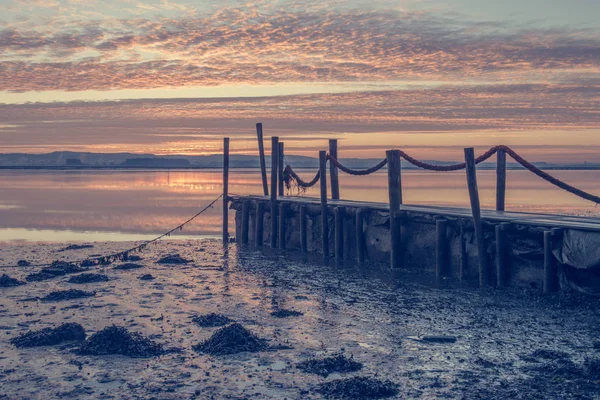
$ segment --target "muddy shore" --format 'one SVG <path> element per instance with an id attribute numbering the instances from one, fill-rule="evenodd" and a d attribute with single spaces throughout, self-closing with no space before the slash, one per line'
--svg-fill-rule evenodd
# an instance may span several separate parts
<path id="1" fill-rule="evenodd" d="M 13 399 L 62 398 L 87 399 L 318 399 L 335 391 L 321 385 L 330 383 L 337 388 L 339 379 L 365 377 L 397 385 L 389 398 L 408 399 L 596 399 L 600 397 L 600 301 L 568 293 L 543 298 L 536 290 L 513 289 L 481 291 L 468 287 L 459 287 L 449 282 L 439 289 L 409 271 L 396 272 L 394 279 L 371 268 L 329 267 L 293 260 L 281 253 L 265 254 L 231 244 L 226 250 L 218 240 L 160 242 L 141 253 L 140 268 L 114 268 L 119 264 L 90 267 L 84 273 L 103 274 L 107 279 L 80 279 L 81 283 L 69 282 L 75 274 L 57 276 L 48 280 L 27 282 L 25 277 L 42 269 L 28 266 L 0 270 L 25 284 L 0 288 L 0 398 Z M 80 323 L 88 337 L 114 324 L 141 335 L 164 349 L 158 357 L 129 357 L 122 355 L 82 355 L 77 350 L 81 344 L 71 340 L 49 346 L 18 348 L 10 340 L 28 332 L 57 327 L 65 323 Z M 112 253 L 130 247 L 132 243 L 94 243 L 92 247 L 67 249 L 68 243 L 48 244 L 3 244 L 0 248 L 0 264 L 15 264 L 22 259 L 34 264 L 83 258 L 95 254 Z M 258 351 L 214 356 L 193 350 L 194 346 L 209 340 L 222 326 L 199 326 L 198 317 L 213 314 L 227 317 L 226 322 L 238 323 L 267 344 Z M 346 372 L 312 373 L 297 367 L 300 363 L 341 354 L 363 366 Z M 49 294 L 74 289 L 95 294 L 58 301 L 43 301 Z M 176 254 L 189 263 L 159 264 L 161 258 Z M 138 279 L 151 273 L 153 280 Z"/>

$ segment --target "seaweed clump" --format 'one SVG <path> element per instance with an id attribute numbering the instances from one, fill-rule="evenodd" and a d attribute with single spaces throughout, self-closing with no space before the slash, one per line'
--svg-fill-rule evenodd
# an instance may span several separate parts
<path id="1" fill-rule="evenodd" d="M 382 381 L 374 378 L 366 377 L 352 377 L 354 378 L 341 379 L 335 380 L 318 385 L 315 390 L 326 398 L 349 399 L 355 400 L 358 399 L 379 399 L 394 396 L 398 394 L 398 385 L 390 381 Z"/>
<path id="2" fill-rule="evenodd" d="M 330 357 L 326 357 L 321 359 L 313 359 L 301 362 L 296 365 L 298 369 L 306 373 L 310 373 L 319 375 L 326 378 L 329 374 L 336 373 L 345 373 L 358 371 L 362 369 L 363 364 L 356 361 L 352 358 L 347 357 L 341 353 L 337 353 Z"/>
<path id="3" fill-rule="evenodd" d="M 159 259 L 157 263 L 162 264 L 186 264 L 190 262 L 190 261 L 182 257 L 178 254 L 172 254 L 163 257 Z"/>
<path id="4" fill-rule="evenodd" d="M 28 261 L 22 259 L 17 262 L 17 266 L 22 267 L 30 266 L 32 264 Z"/>
<path id="5" fill-rule="evenodd" d="M 3 274 L 0 278 L 0 287 L 13 287 L 23 285 L 26 283 L 17 279 L 13 278 L 6 274 Z"/>
<path id="6" fill-rule="evenodd" d="M 89 273 L 83 273 L 83 274 L 72 276 L 68 281 L 69 283 L 82 284 L 89 283 L 104 282 L 109 281 L 109 277 L 103 274 Z"/>
<path id="7" fill-rule="evenodd" d="M 223 315 L 218 314 L 214 313 L 209 314 L 196 316 L 192 318 L 192 321 L 201 327 L 206 327 L 204 328 L 213 327 L 218 327 L 226 325 L 234 321 Z"/>
<path id="8" fill-rule="evenodd" d="M 272 312 L 271 315 L 272 316 L 276 318 L 284 318 L 300 316 L 304 315 L 303 313 L 298 311 L 285 309 L 279 309 L 279 310 Z"/>
<path id="9" fill-rule="evenodd" d="M 155 279 L 153 275 L 149 274 L 146 274 L 139 276 L 138 279 L 146 281 L 153 280 Z"/>
<path id="10" fill-rule="evenodd" d="M 76 323 L 65 323 L 56 328 L 47 328 L 37 331 L 30 331 L 10 340 L 11 344 L 19 348 L 56 345 L 68 341 L 81 341 L 85 340 L 86 334 L 84 328 L 80 325 Z"/>
<path id="11" fill-rule="evenodd" d="M 144 267 L 143 265 L 135 263 L 124 263 L 122 264 L 117 265 L 113 268 L 116 270 L 126 270 L 139 269 Z"/>
<path id="12" fill-rule="evenodd" d="M 267 348 L 266 340 L 259 338 L 238 323 L 234 323 L 216 331 L 209 339 L 194 346 L 193 349 L 198 352 L 217 356 L 222 355 L 229 355 L 244 352 L 260 352 Z"/>
<path id="13" fill-rule="evenodd" d="M 68 289 L 70 290 L 56 291 L 52 292 L 41 299 L 41 300 L 45 302 L 62 301 L 82 298 L 95 296 L 96 292 L 92 292 L 74 289 Z"/>
<path id="14" fill-rule="evenodd" d="M 42 281 L 52 279 L 59 276 L 63 276 L 69 274 L 77 273 L 85 271 L 87 269 L 79 267 L 75 264 L 62 261 L 54 261 L 47 268 L 42 268 L 39 272 L 30 274 L 26 278 L 27 282 Z"/>
<path id="15" fill-rule="evenodd" d="M 81 346 L 77 351 L 78 354 L 85 355 L 121 355 L 136 358 L 156 357 L 164 353 L 163 347 L 159 344 L 145 337 L 138 333 L 131 333 L 125 328 L 113 325 L 105 328 L 89 337 Z"/>

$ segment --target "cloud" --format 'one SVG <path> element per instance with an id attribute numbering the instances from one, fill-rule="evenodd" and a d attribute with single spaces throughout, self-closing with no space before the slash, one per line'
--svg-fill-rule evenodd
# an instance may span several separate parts
<path id="1" fill-rule="evenodd" d="M 199 11 L 176 7 L 176 3 L 163 2 L 150 5 L 161 10 L 180 12 L 176 17 L 80 19 L 50 23 L 45 27 L 16 27 L 8 25 L 0 32 L 0 91 L 93 90 L 297 82 L 345 82 L 415 80 L 433 80 L 455 82 L 463 80 L 527 82 L 555 82 L 559 79 L 575 79 L 584 72 L 590 80 L 600 77 L 600 37 L 599 32 L 564 28 L 546 29 L 527 28 L 506 23 L 473 21 L 454 14 L 406 11 L 391 7 L 362 8 L 304 2 L 286 8 L 269 6 L 267 2 L 237 6 L 222 6 Z"/>

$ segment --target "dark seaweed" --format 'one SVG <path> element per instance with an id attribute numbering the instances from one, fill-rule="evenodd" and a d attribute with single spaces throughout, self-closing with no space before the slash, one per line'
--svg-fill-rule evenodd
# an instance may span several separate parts
<path id="1" fill-rule="evenodd" d="M 89 273 L 84 273 L 82 274 L 73 276 L 67 281 L 70 283 L 80 284 L 89 283 L 104 282 L 109 281 L 109 277 L 103 274 Z"/>
<path id="2" fill-rule="evenodd" d="M 17 262 L 17 266 L 23 267 L 28 266 L 32 265 L 31 264 L 31 263 L 25 260 L 20 260 Z"/>
<path id="3" fill-rule="evenodd" d="M 81 245 L 73 244 L 74 245 L 70 245 L 58 251 L 78 250 L 83 249 L 93 248 L 94 246 L 90 244 L 85 244 Z"/>
<path id="4" fill-rule="evenodd" d="M 209 314 L 196 316 L 192 318 L 192 321 L 201 327 L 218 327 L 226 325 L 234 321 L 223 315 L 212 313 Z"/>
<path id="5" fill-rule="evenodd" d="M 300 316 L 304 315 L 303 313 L 298 311 L 292 310 L 283 309 L 279 309 L 279 310 L 272 312 L 271 315 L 272 316 L 276 318 L 283 318 Z"/>
<path id="6" fill-rule="evenodd" d="M 194 346 L 193 349 L 197 352 L 214 355 L 228 355 L 243 352 L 258 352 L 266 349 L 267 345 L 265 340 L 259 338 L 246 329 L 239 323 L 234 323 L 216 331 L 209 339 Z"/>
<path id="7" fill-rule="evenodd" d="M 113 325 L 102 330 L 89 337 L 81 346 L 77 351 L 78 354 L 85 355 L 122 355 L 137 358 L 155 357 L 164 353 L 162 346 L 147 338 L 138 333 L 131 333 L 125 328 Z"/>
<path id="8" fill-rule="evenodd" d="M 345 373 L 358 371 L 362 369 L 363 365 L 362 363 L 357 362 L 341 353 L 338 353 L 332 356 L 320 359 L 313 359 L 301 362 L 296 365 L 298 369 L 306 373 L 310 373 L 319 375 L 325 377 L 332 373 Z"/>
<path id="9" fill-rule="evenodd" d="M 155 279 L 153 275 L 149 274 L 145 274 L 140 276 L 139 275 L 138 279 L 147 281 Z"/>
<path id="10" fill-rule="evenodd" d="M 26 283 L 24 282 L 19 280 L 11 277 L 6 274 L 3 274 L 0 278 L 0 287 L 5 287 L 3 288 L 9 287 L 13 287 L 23 285 Z"/>
<path id="11" fill-rule="evenodd" d="M 39 272 L 37 273 L 33 273 L 26 276 L 26 281 L 31 282 L 43 281 L 55 278 L 56 277 L 55 275 L 43 272 Z"/>
<path id="12" fill-rule="evenodd" d="M 183 258 L 178 254 L 172 254 L 163 257 L 159 259 L 157 263 L 162 264 L 186 264 L 190 262 L 189 260 Z"/>
<path id="13" fill-rule="evenodd" d="M 63 276 L 69 274 L 77 273 L 86 271 L 86 269 L 78 266 L 74 264 L 62 261 L 55 261 L 49 266 L 41 269 L 39 272 L 30 274 L 25 278 L 28 282 L 41 281 L 52 279 L 59 276 Z"/>
<path id="14" fill-rule="evenodd" d="M 335 380 L 318 385 L 315 389 L 315 392 L 322 394 L 325 398 L 357 400 L 366 399 L 379 399 L 394 396 L 398 393 L 398 385 L 388 381 L 383 381 L 367 377 L 355 377 L 351 378 Z"/>
<path id="15" fill-rule="evenodd" d="M 10 342 L 18 348 L 44 346 L 56 345 L 66 341 L 81 341 L 85 340 L 86 334 L 84 329 L 81 325 L 74 323 L 65 323 L 56 328 L 47 328 L 37 331 L 30 331 L 17 337 L 11 339 Z"/>
<path id="16" fill-rule="evenodd" d="M 95 292 L 90 292 L 81 290 L 73 289 L 68 289 L 70 290 L 56 291 L 52 292 L 46 296 L 41 299 L 42 301 L 46 302 L 63 301 L 67 300 L 76 299 L 95 296 Z"/>
<path id="17" fill-rule="evenodd" d="M 134 263 L 123 263 L 125 264 L 116 265 L 114 268 L 114 269 L 119 270 L 129 270 L 143 268 L 144 266 L 140 264 Z"/>

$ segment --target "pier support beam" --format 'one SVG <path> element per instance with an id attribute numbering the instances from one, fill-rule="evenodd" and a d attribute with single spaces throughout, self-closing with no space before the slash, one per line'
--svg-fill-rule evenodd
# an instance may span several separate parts
<path id="1" fill-rule="evenodd" d="M 339 186 L 338 169 L 334 164 L 330 162 L 329 164 L 331 187 L 331 199 L 336 200 L 340 198 Z M 329 139 L 329 153 L 333 158 L 338 159 L 338 139 Z"/>
<path id="2" fill-rule="evenodd" d="M 544 271 L 543 292 L 546 294 L 556 292 L 558 289 L 558 279 L 557 266 L 556 262 L 552 253 L 553 236 L 551 231 L 545 231 L 543 235 L 544 241 Z"/>
<path id="3" fill-rule="evenodd" d="M 241 234 L 242 234 L 241 242 L 243 245 L 247 245 L 249 241 L 249 219 L 250 201 L 248 200 L 244 200 L 242 204 L 242 230 Z"/>
<path id="4" fill-rule="evenodd" d="M 474 149 L 472 148 L 465 148 L 464 151 L 466 166 L 466 173 L 471 206 L 476 241 L 478 253 L 479 275 L 479 286 L 482 288 L 487 285 L 488 281 L 487 260 L 487 253 L 485 248 L 483 227 L 481 220 L 481 212 L 476 173 L 476 167 L 474 153 Z"/>
<path id="5" fill-rule="evenodd" d="M 300 221 L 300 233 L 301 251 L 304 255 L 308 252 L 307 239 L 307 227 L 306 206 L 301 204 L 300 209 L 299 215 Z"/>
<path id="6" fill-rule="evenodd" d="M 279 249 L 284 250 L 285 248 L 286 220 L 285 222 L 286 210 L 286 205 L 284 202 L 280 202 L 282 203 L 279 203 L 279 217 L 278 215 L 279 221 Z"/>
<path id="7" fill-rule="evenodd" d="M 506 152 L 500 148 L 497 153 L 496 180 L 496 211 L 505 211 L 505 202 L 506 180 Z"/>
<path id="8" fill-rule="evenodd" d="M 509 278 L 507 258 L 506 232 L 508 228 L 508 225 L 503 223 L 495 226 L 496 248 L 496 285 L 499 287 L 507 286 L 508 278 Z"/>
<path id="9" fill-rule="evenodd" d="M 466 273 L 468 269 L 468 261 L 466 249 L 466 241 L 463 227 L 460 227 L 459 237 L 460 243 L 460 257 L 459 276 L 459 280 L 463 282 Z"/>
<path id="10" fill-rule="evenodd" d="M 263 130 L 262 123 L 257 123 L 256 125 L 258 145 L 259 151 L 261 174 L 264 195 L 267 196 L 269 195 L 268 188 L 266 166 L 265 155 L 263 137 Z"/>
<path id="11" fill-rule="evenodd" d="M 278 226 L 277 221 L 277 216 L 278 206 L 277 201 L 278 179 L 278 167 L 279 137 L 272 137 L 271 160 L 271 190 L 270 203 L 271 213 L 271 248 L 275 249 L 277 246 L 277 230 Z"/>
<path id="12" fill-rule="evenodd" d="M 401 265 L 401 227 L 398 219 L 398 215 L 400 211 L 400 206 L 402 203 L 401 180 L 401 158 L 399 150 L 388 150 L 386 153 L 387 160 L 388 182 L 390 217 L 390 261 L 392 269 L 398 269 Z"/>
<path id="13" fill-rule="evenodd" d="M 343 247 L 344 243 L 343 231 L 344 229 L 343 222 L 345 211 L 345 207 L 336 207 L 335 210 L 335 256 L 337 264 L 342 264 L 344 259 Z"/>
<path id="14" fill-rule="evenodd" d="M 256 202 L 256 211 L 255 228 L 254 243 L 257 248 L 262 248 L 263 244 L 264 220 L 264 214 L 265 204 L 261 201 Z"/>
<path id="15" fill-rule="evenodd" d="M 447 251 L 448 246 L 446 233 L 447 231 L 447 220 L 443 219 L 436 219 L 436 235 L 437 239 L 436 244 L 436 278 L 438 282 L 447 275 L 448 262 Z"/>
<path id="16" fill-rule="evenodd" d="M 364 237 L 363 228 L 365 209 L 364 208 L 360 208 L 356 210 L 356 238 L 357 260 L 358 264 L 363 264 L 365 261 L 365 241 Z"/>
<path id="17" fill-rule="evenodd" d="M 327 155 L 326 151 L 319 151 L 320 185 L 321 208 L 322 226 L 322 242 L 323 260 L 326 265 L 329 261 L 329 236 L 328 215 L 327 192 Z"/>
<path id="18" fill-rule="evenodd" d="M 223 199 L 222 222 L 222 237 L 223 243 L 229 243 L 228 222 L 228 206 L 229 202 L 228 193 L 229 163 L 229 138 L 224 138 L 223 147 L 224 145 L 223 156 Z"/>
<path id="19" fill-rule="evenodd" d="M 279 196 L 284 196 L 284 183 L 283 179 L 284 161 L 284 144 L 283 142 L 279 142 L 278 163 L 278 192 Z"/>

